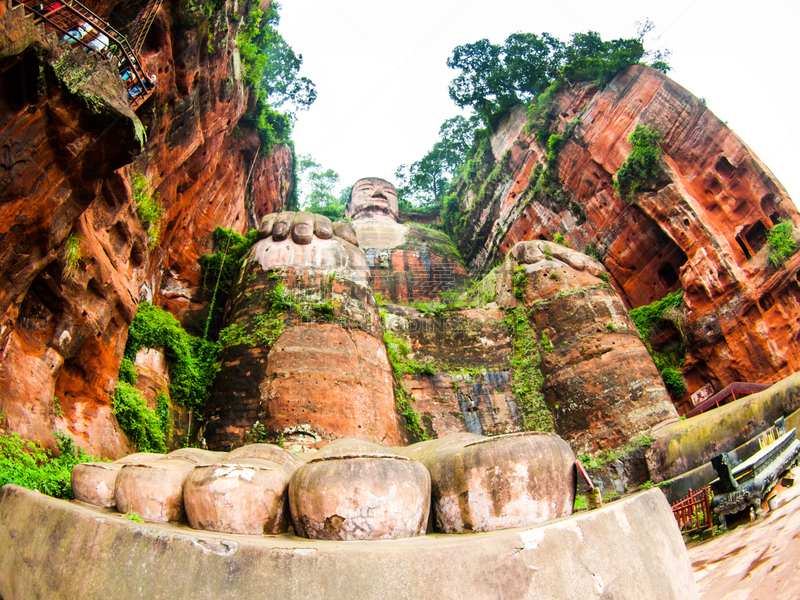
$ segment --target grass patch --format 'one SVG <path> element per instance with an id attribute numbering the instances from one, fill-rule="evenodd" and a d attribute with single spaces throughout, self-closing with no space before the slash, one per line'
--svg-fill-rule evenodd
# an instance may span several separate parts
<path id="1" fill-rule="evenodd" d="M 138 173 L 133 175 L 131 181 L 133 196 L 133 204 L 140 222 L 147 232 L 148 242 L 148 246 L 151 250 L 158 245 L 160 238 L 160 234 L 161 218 L 164 212 L 164 208 L 157 196 L 152 192 L 149 180 L 144 176 Z"/>
<path id="2" fill-rule="evenodd" d="M 82 260 L 82 255 L 81 246 L 82 238 L 74 231 L 69 234 L 65 240 L 61 251 L 59 255 L 59 262 L 61 263 L 63 271 L 62 274 L 65 280 L 74 276 L 77 272 Z"/>
<path id="3" fill-rule="evenodd" d="M 22 439 L 17 433 L 0 434 L 0 487 L 6 484 L 16 484 L 57 498 L 72 499 L 71 476 L 72 467 L 77 463 L 94 462 L 98 460 L 75 445 L 71 437 L 61 432 L 54 432 L 60 455 L 55 456 L 48 450 L 42 447 L 40 443 Z"/>
<path id="4" fill-rule="evenodd" d="M 553 416 L 545 401 L 541 390 L 544 378 L 539 367 L 541 358 L 539 350 L 539 343 L 534 332 L 529 325 L 527 313 L 523 307 L 518 307 L 507 316 L 507 325 L 513 333 L 513 352 L 509 362 L 512 370 L 512 376 L 511 387 L 523 417 L 523 426 L 526 431 L 554 431 L 554 423 Z"/>
<path id="5" fill-rule="evenodd" d="M 630 439 L 628 443 L 619 447 L 607 450 L 601 450 L 591 454 L 587 453 L 578 457 L 581 463 L 588 469 L 599 469 L 609 463 L 617 460 L 641 447 L 651 447 L 652 441 L 646 434 L 642 433 Z"/>

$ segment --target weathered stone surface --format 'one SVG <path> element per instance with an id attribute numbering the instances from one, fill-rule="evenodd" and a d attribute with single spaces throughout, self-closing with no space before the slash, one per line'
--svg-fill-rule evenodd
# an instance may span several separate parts
<path id="1" fill-rule="evenodd" d="M 122 82 L 106 62 L 77 49 L 72 51 L 36 36 L 18 39 L 15 56 L 5 56 L 0 69 L 0 88 L 16 91 L 0 98 L 0 302 L 0 409 L 6 416 L 8 428 L 53 449 L 52 431 L 60 430 L 74 436 L 79 445 L 100 456 L 119 456 L 132 450 L 111 416 L 108 395 L 112 392 L 124 342 L 124 331 L 135 311 L 135 296 L 145 273 L 146 246 L 143 231 L 135 222 L 123 179 L 113 172 L 132 160 L 142 147 L 142 125 L 125 102 Z M 66 268 L 67 239 L 78 252 L 74 271 Z M 21 10 L 6 11 L 3 20 L 21 14 Z M 64 417 L 57 416 L 56 397 Z"/>
<path id="2" fill-rule="evenodd" d="M 252 440 L 254 427 L 263 427 L 268 440 L 277 442 L 281 436 L 290 447 L 316 448 L 338 437 L 357 437 L 389 445 L 400 444 L 401 430 L 395 408 L 390 365 L 383 345 L 380 318 L 369 285 L 369 272 L 362 250 L 336 235 L 327 240 L 314 237 L 308 245 L 292 242 L 290 226 L 281 242 L 268 237 L 253 245 L 230 302 L 226 325 L 252 332 L 256 337 L 232 341 L 223 353 L 223 365 L 205 412 L 208 424 L 204 434 L 210 448 L 227 450 Z"/>
<path id="3" fill-rule="evenodd" d="M 412 223 L 401 225 L 387 219 L 360 219 L 352 222 L 361 246 L 365 248 L 366 259 L 371 270 L 373 290 L 394 302 L 408 302 L 419 300 L 439 299 L 440 293 L 465 287 L 469 280 L 455 248 L 446 234 Z"/>
<path id="4" fill-rule="evenodd" d="M 379 178 L 364 178 L 356 182 L 352 187 L 351 196 L 345 209 L 345 216 L 356 221 L 360 219 L 383 219 L 389 222 L 396 222 L 399 217 L 399 207 L 397 191 L 393 185 L 387 181 Z"/>
<path id="5" fill-rule="evenodd" d="M 511 350 L 511 336 L 504 320 L 506 314 L 498 308 L 464 308 L 446 311 L 441 317 L 426 317 L 416 309 L 387 303 L 383 308 L 387 311 L 386 326 L 396 338 L 407 341 L 411 351 L 407 358 L 434 373 L 430 374 L 402 373 L 402 384 L 411 394 L 414 409 L 430 438 L 437 438 L 453 433 L 468 431 L 477 434 L 498 435 L 522 430 L 522 421 L 510 386 L 511 380 L 509 357 Z"/>
<path id="6" fill-rule="evenodd" d="M 514 307 L 519 301 L 514 291 L 520 295 L 541 356 L 540 368 L 544 377 L 542 394 L 553 415 L 556 430 L 576 451 L 589 452 L 622 445 L 635 435 L 677 415 L 657 369 L 615 289 L 598 277 L 604 271 L 599 263 L 569 248 L 544 240 L 517 243 L 505 262 L 494 270 L 482 284 L 505 306 Z M 512 259 L 514 255 L 524 260 L 522 266 Z"/>
<path id="7" fill-rule="evenodd" d="M 654 430 L 651 435 L 652 443 L 647 452 L 647 461 L 653 482 L 666 480 L 698 467 L 709 461 L 718 454 L 732 450 L 772 426 L 776 420 L 800 409 L 800 372 L 779 382 L 767 389 L 685 420 L 676 420 Z"/>
<path id="8" fill-rule="evenodd" d="M 6 600 L 26 600 L 37 597 L 59 600 L 123 600 L 144 595 L 155 600 L 198 597 L 224 597 L 234 590 L 239 600 L 314 598 L 325 600 L 470 599 L 479 600 L 548 598 L 638 600 L 651 597 L 661 600 L 694 600 L 698 597 L 687 552 L 670 509 L 659 490 L 651 490 L 587 513 L 541 525 L 513 530 L 465 536 L 426 536 L 386 542 L 336 542 L 308 540 L 288 535 L 273 537 L 233 536 L 158 524 L 139 524 L 94 507 L 53 499 L 9 484 L 0 490 L 0 595 Z M 76 561 L 85 561 L 91 568 L 76 568 Z"/>
<path id="9" fill-rule="evenodd" d="M 0 338 L 0 409 L 6 416 L 8 428 L 53 449 L 52 431 L 60 430 L 72 435 L 80 446 L 98 456 L 119 457 L 133 450 L 113 417 L 110 406 L 127 331 L 141 297 L 166 307 L 194 332 L 202 331 L 206 312 L 200 292 L 202 274 L 196 259 L 211 250 L 213 229 L 218 225 L 244 232 L 260 215 L 280 209 L 291 193 L 293 157 L 289 148 L 273 148 L 270 157 L 261 156 L 257 134 L 242 123 L 240 136 L 230 135 L 248 107 L 235 40 L 238 19 L 223 18 L 200 36 L 196 27 L 198 15 L 170 0 L 163 2 L 142 49 L 144 68 L 159 78 L 154 95 L 133 113 L 128 106 L 123 83 L 110 63 L 79 48 L 69 52 L 36 32 L 20 10 L 2 10 L 0 34 L 11 36 L 0 52 L 0 88 L 14 92 L 0 95 Z M 165 208 L 158 247 L 149 253 L 147 237 L 133 208 L 130 182 L 133 171 L 144 174 Z M 80 258 L 73 275 L 65 270 L 66 240 L 77 240 Z M 104 17 L 112 8 L 102 3 L 92 6 Z M 230 17 L 244 8 L 242 4 L 225 8 Z M 207 52 L 211 43 L 219 51 Z"/>
<path id="10" fill-rule="evenodd" d="M 431 495 L 431 479 L 426 468 L 420 463 L 398 455 L 383 447 L 362 440 L 340 439 L 329 444 L 306 464 L 298 468 L 292 476 L 289 486 L 289 502 L 296 533 L 305 537 L 323 540 L 386 540 L 424 535 L 427 527 Z"/>
<path id="11" fill-rule="evenodd" d="M 117 476 L 115 484 L 115 495 L 117 510 L 122 513 L 136 515 L 148 522 L 179 522 L 184 519 L 183 486 L 187 476 L 196 465 L 212 463 L 223 458 L 225 454 L 195 449 L 181 449 L 173 452 L 160 459 L 138 463 L 129 462 L 123 465 Z"/>
<path id="12" fill-rule="evenodd" d="M 537 432 L 512 434 L 490 438 L 468 434 L 461 434 L 412 445 L 399 451 L 404 455 L 418 460 L 427 467 L 431 474 L 433 511 L 436 520 L 435 530 L 446 533 L 488 532 L 533 524 L 572 514 L 575 490 L 574 454 L 567 444 L 555 434 Z"/>
<path id="13" fill-rule="evenodd" d="M 287 501 L 287 488 L 292 472 L 303 463 L 290 453 L 277 447 L 266 444 L 253 444 L 238 449 L 228 454 L 224 459 L 209 465 L 198 465 L 188 475 L 184 485 L 183 496 L 187 520 L 192 528 L 218 532 L 248 534 L 277 534 L 286 532 L 291 524 Z"/>
<path id="14" fill-rule="evenodd" d="M 125 464 L 145 464 L 162 458 L 166 455 L 153 453 L 134 453 L 110 463 L 102 462 L 83 463 L 73 466 L 71 474 L 71 486 L 75 499 L 84 502 L 97 506 L 107 508 L 116 508 L 115 489 L 116 476 Z"/>
<path id="15" fill-rule="evenodd" d="M 658 71 L 635 65 L 622 71 L 603 90 L 592 84 L 565 85 L 555 98 L 549 133 L 565 136 L 554 169 L 562 194 L 535 193 L 534 178 L 547 163 L 547 151 L 536 144 L 533 132 L 526 134 L 524 108 L 515 109 L 492 138 L 492 156 L 487 157 L 486 174 L 500 161 L 502 174 L 493 184 L 493 193 L 480 200 L 465 180 L 458 184 L 464 224 L 457 245 L 474 279 L 486 272 L 519 241 L 564 236 L 575 249 L 593 243 L 604 256 L 604 263 L 628 307 L 636 307 L 653 302 L 682 286 L 687 310 L 686 331 L 691 343 L 683 370 L 690 391 L 680 404 L 683 411 L 690 408 L 689 394 L 709 383 L 717 390 L 734 381 L 773 382 L 800 369 L 800 353 L 794 339 L 800 327 L 800 293 L 796 284 L 800 253 L 795 253 L 781 270 L 767 265 L 765 233 L 778 220 L 791 220 L 797 233 L 800 217 L 783 187 L 745 144 L 697 98 Z M 661 132 L 664 153 L 659 176 L 629 203 L 614 194 L 612 178 L 631 152 L 627 139 L 638 123 L 651 125 Z M 678 340 L 679 331 L 665 327 L 664 335 Z"/>

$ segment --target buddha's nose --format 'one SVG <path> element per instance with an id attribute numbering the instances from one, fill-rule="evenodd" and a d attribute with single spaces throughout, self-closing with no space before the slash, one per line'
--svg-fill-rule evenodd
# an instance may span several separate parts
<path id="1" fill-rule="evenodd" d="M 381 190 L 377 190 L 372 194 L 372 198 L 380 198 L 384 200 L 388 200 L 387 199 L 384 193 Z"/>

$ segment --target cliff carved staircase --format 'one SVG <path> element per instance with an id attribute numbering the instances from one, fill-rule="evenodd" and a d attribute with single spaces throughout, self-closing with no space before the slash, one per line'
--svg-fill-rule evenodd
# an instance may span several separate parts
<path id="1" fill-rule="evenodd" d="M 131 26 L 135 37 L 135 44 L 131 44 L 126 37 L 93 11 L 76 0 L 11 0 L 11 7 L 24 9 L 26 17 L 33 19 L 36 25 L 44 28 L 47 33 L 54 33 L 71 44 L 79 44 L 89 52 L 96 53 L 111 61 L 126 84 L 129 104 L 134 111 L 151 96 L 155 89 L 155 78 L 151 79 L 142 66 L 138 57 L 143 42 L 162 0 L 149 0 L 147 6 Z"/>

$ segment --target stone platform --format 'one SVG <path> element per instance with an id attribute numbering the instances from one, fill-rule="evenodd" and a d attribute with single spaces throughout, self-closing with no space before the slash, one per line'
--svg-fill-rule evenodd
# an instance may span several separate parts
<path id="1" fill-rule="evenodd" d="M 540 525 L 490 533 L 455 535 L 435 534 L 393 541 L 349 542 L 314 541 L 290 535 L 264 536 L 214 534 L 182 526 L 136 523 L 117 513 L 87 505 L 54 499 L 11 484 L 0 489 L 0 597 L 4 600 L 26 600 L 30 598 L 100 600 L 214 598 L 297 600 L 302 599 L 490 599 L 561 598 L 573 600 L 611 598 L 619 600 L 698 598 L 688 555 L 667 501 L 659 490 L 646 491 L 592 512 L 586 512 Z"/>

